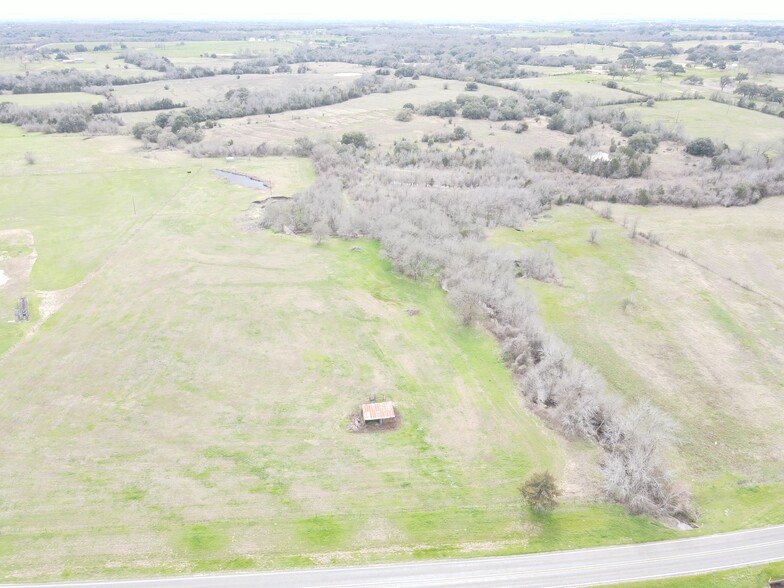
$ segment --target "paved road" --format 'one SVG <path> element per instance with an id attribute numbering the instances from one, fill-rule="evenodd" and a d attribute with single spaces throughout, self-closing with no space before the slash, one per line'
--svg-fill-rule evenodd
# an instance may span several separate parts
<path id="1" fill-rule="evenodd" d="M 152 588 L 386 588 L 394 587 L 459 588 L 497 588 L 504 587 L 547 588 L 564 588 L 687 575 L 758 564 L 784 559 L 784 525 L 767 528 L 680 540 L 624 546 L 524 555 L 424 562 L 239 574 L 210 575 L 140 580 L 23 585 L 63 588 L 139 588 L 148 586 Z"/>

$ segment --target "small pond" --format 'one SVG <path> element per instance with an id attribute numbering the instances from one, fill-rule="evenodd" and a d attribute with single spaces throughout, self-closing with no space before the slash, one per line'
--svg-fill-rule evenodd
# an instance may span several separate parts
<path id="1" fill-rule="evenodd" d="M 255 189 L 267 190 L 268 186 L 262 181 L 246 175 L 229 171 L 216 169 L 212 172 L 220 177 L 225 179 L 233 184 Z"/>

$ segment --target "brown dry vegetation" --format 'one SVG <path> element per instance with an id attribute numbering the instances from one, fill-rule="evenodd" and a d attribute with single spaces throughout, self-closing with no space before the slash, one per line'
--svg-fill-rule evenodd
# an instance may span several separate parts
<path id="1" fill-rule="evenodd" d="M 308 136 L 315 140 L 322 138 L 339 139 L 343 133 L 354 131 L 368 132 L 376 143 L 387 146 L 403 136 L 418 138 L 429 132 L 438 131 L 448 127 L 445 119 L 415 115 L 413 120 L 408 123 L 395 120 L 395 116 L 406 102 L 419 106 L 434 101 L 454 100 L 458 95 L 465 93 L 463 83 L 423 77 L 416 81 L 416 87 L 408 90 L 384 94 L 373 94 L 339 104 L 300 111 L 247 117 L 222 121 L 221 126 L 208 132 L 204 140 L 205 145 L 222 144 L 231 141 L 238 145 L 257 145 L 264 142 L 292 146 L 297 137 Z M 510 135 L 522 143 L 528 143 L 527 139 L 508 131 L 500 131 L 501 122 L 477 121 L 454 117 L 453 126 L 459 125 L 469 130 L 475 138 L 481 140 L 493 133 L 499 136 Z M 513 95 L 512 91 L 480 84 L 480 93 L 498 97 Z M 448 89 L 442 88 L 446 82 Z"/>
<path id="2" fill-rule="evenodd" d="M 310 65 L 314 71 L 303 74 L 290 73 L 282 74 L 263 74 L 223 75 L 191 79 L 171 80 L 163 80 L 141 84 L 119 86 L 114 89 L 113 94 L 120 102 L 136 102 L 149 98 L 158 99 L 169 98 L 176 102 L 183 102 L 190 107 L 200 106 L 212 99 L 219 99 L 232 89 L 246 88 L 250 90 L 265 90 L 270 91 L 293 90 L 314 87 L 346 86 L 363 73 L 370 70 L 357 65 L 342 63 L 320 63 Z M 353 74 L 345 76 L 339 74 Z"/>

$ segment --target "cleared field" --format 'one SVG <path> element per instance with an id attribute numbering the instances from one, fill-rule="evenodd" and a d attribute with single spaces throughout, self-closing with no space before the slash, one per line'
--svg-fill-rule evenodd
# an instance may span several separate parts
<path id="1" fill-rule="evenodd" d="M 581 43 L 571 43 L 563 45 L 552 45 L 540 47 L 539 54 L 545 56 L 557 56 L 573 52 L 576 56 L 591 56 L 601 60 L 615 61 L 625 49 L 623 48 L 604 45 Z"/>
<path id="2" fill-rule="evenodd" d="M 657 102 L 653 108 L 637 105 L 626 107 L 628 113 L 636 115 L 645 122 L 656 120 L 681 124 L 687 134 L 692 137 L 709 137 L 725 143 L 734 148 L 756 148 L 781 150 L 784 137 L 784 119 L 774 116 L 706 100 L 682 100 L 678 101 Z"/>
<path id="3" fill-rule="evenodd" d="M 609 103 L 627 100 L 636 96 L 618 89 L 608 88 L 600 83 L 599 79 L 595 81 L 591 80 L 575 79 L 570 76 L 545 76 L 533 78 L 525 78 L 517 80 L 503 80 L 509 83 L 515 83 L 522 89 L 544 90 L 550 92 L 558 90 L 566 90 L 575 95 L 586 96 L 597 99 L 601 103 Z"/>
<path id="4" fill-rule="evenodd" d="M 71 52 L 70 57 L 84 60 L 71 63 L 50 59 L 25 60 L 6 58 L 0 60 L 0 74 L 12 74 L 23 75 L 27 72 L 33 73 L 74 69 L 99 75 L 111 75 L 121 77 L 130 77 L 143 76 L 147 78 L 154 78 L 163 77 L 162 73 L 142 69 L 134 65 L 128 64 L 116 58 L 119 51 L 91 52 L 82 53 Z M 62 46 L 67 51 L 73 50 L 73 44 Z"/>
<path id="5" fill-rule="evenodd" d="M 521 68 L 522 69 L 535 72 L 544 75 L 563 75 L 567 73 L 573 73 L 575 70 L 572 66 L 558 67 L 526 65 Z M 504 81 L 511 82 L 518 81 L 514 79 Z"/>
<path id="6" fill-rule="evenodd" d="M 114 89 L 114 94 L 119 101 L 137 102 L 143 99 L 152 98 L 156 99 L 169 98 L 176 102 L 184 102 L 189 106 L 198 106 L 212 99 L 222 98 L 230 89 L 246 88 L 253 90 L 275 91 L 292 90 L 315 87 L 347 86 L 361 74 L 372 70 L 354 65 L 342 63 L 321 63 L 311 65 L 314 71 L 303 74 L 248 74 L 237 77 L 233 75 L 207 77 L 192 79 L 164 80 L 141 84 L 119 86 Z"/>
<path id="7" fill-rule="evenodd" d="M 296 137 L 305 136 L 339 139 L 345 131 L 359 131 L 368 133 L 376 144 L 388 147 L 401 138 L 419 139 L 427 133 L 450 130 L 457 126 L 467 128 L 475 140 L 501 145 L 511 150 L 528 154 L 542 145 L 556 149 L 567 145 L 571 138 L 567 135 L 546 130 L 546 120 L 538 123 L 529 120 L 530 130 L 521 134 L 501 129 L 503 123 L 484 120 L 472 120 L 456 117 L 450 122 L 441 118 L 416 115 L 411 122 L 396 121 L 395 116 L 406 102 L 418 106 L 433 101 L 452 100 L 464 92 L 464 82 L 446 82 L 430 78 L 416 80 L 416 88 L 385 94 L 374 94 L 334 105 L 293 112 L 223 120 L 220 127 L 208 131 L 205 143 L 224 144 L 231 139 L 237 145 L 257 145 L 264 142 L 292 146 Z M 514 93 L 497 87 L 481 85 L 477 95 L 488 94 L 500 98 Z M 514 128 L 514 121 L 509 125 Z"/>
<path id="8" fill-rule="evenodd" d="M 550 37 L 559 38 L 569 38 L 575 36 L 573 32 L 568 30 L 559 31 L 529 30 L 521 30 L 500 34 L 499 36 L 519 37 L 536 38 L 546 38 Z"/>
<path id="9" fill-rule="evenodd" d="M 296 40 L 268 39 L 259 38 L 253 41 L 245 40 L 239 41 L 192 41 L 157 43 L 139 42 L 127 44 L 129 48 L 140 50 L 167 57 L 176 62 L 177 59 L 197 58 L 203 55 L 237 55 L 241 54 L 263 56 L 281 53 L 286 53 L 292 50 L 297 44 Z"/>
<path id="10" fill-rule="evenodd" d="M 549 285 L 531 281 L 527 284 L 536 291 L 544 321 L 574 349 L 576 355 L 597 368 L 613 391 L 635 401 L 646 397 L 672 417 L 679 426 L 678 476 L 691 485 L 702 515 L 703 530 L 721 531 L 737 521 L 751 527 L 784 520 L 784 450 L 779 427 L 784 417 L 784 306 L 739 286 L 670 251 L 630 239 L 620 223 L 626 211 L 631 219 L 637 210 L 615 208 L 615 222 L 605 221 L 585 207 L 567 206 L 552 210 L 552 217 L 541 219 L 524 232 L 497 230 L 492 237 L 497 244 L 516 247 L 549 244 L 554 248 L 556 261 L 563 276 L 563 285 Z M 780 264 L 780 214 L 762 209 L 751 223 L 743 213 L 753 209 L 727 209 L 727 217 L 739 234 L 760 233 L 747 248 L 759 253 L 758 267 Z M 675 218 L 684 235 L 693 230 L 698 236 L 710 230 L 688 210 L 670 209 L 662 225 Z M 586 238 L 591 227 L 598 226 L 598 245 L 591 245 Z M 722 257 L 722 251 L 714 251 L 700 262 L 711 264 Z M 722 239 L 723 228 L 715 226 L 714 241 Z M 642 220 L 640 230 L 656 228 Z"/>
<path id="11" fill-rule="evenodd" d="M 492 339 L 483 331 L 458 325 L 437 284 L 412 282 L 392 274 L 373 243 L 329 242 L 317 248 L 307 239 L 247 231 L 237 221 L 251 201 L 266 193 L 229 185 L 209 172 L 224 160 L 193 160 L 175 152 L 139 153 L 132 139 L 26 136 L 6 126 L 0 146 L 4 172 L 0 194 L 3 228 L 28 231 L 2 246 L 18 259 L 37 253 L 29 279 L 18 273 L 16 291 L 55 290 L 72 286 L 53 315 L 34 332 L 39 315 L 22 327 L 24 339 L 0 358 L 0 502 L 0 576 L 5 580 L 143 575 L 537 550 L 673 537 L 674 533 L 647 519 L 627 517 L 619 507 L 568 501 L 553 517 L 536 517 L 520 506 L 516 486 L 529 471 L 549 467 L 563 476 L 568 463 L 562 444 L 524 410 Z M 236 168 L 272 180 L 276 194 L 290 194 L 312 181 L 309 163 L 296 157 L 235 161 Z M 348 415 L 371 394 L 387 394 L 395 401 L 402 418 L 399 430 L 381 434 L 347 432 Z M 25 167 L 18 154 L 28 150 L 41 154 L 35 166 Z"/>
<path id="12" fill-rule="evenodd" d="M 83 92 L 63 92 L 61 93 L 29 94 L 0 94 L 0 103 L 5 102 L 34 107 L 39 106 L 48 106 L 58 104 L 90 105 L 106 101 L 105 97 L 100 95 L 96 95 Z"/>
<path id="13" fill-rule="evenodd" d="M 671 207 L 646 207 L 619 205 L 614 207 L 616 218 L 625 216 L 639 218 L 641 227 L 646 230 L 651 229 L 669 246 L 676 250 L 685 249 L 693 259 L 708 266 L 724 276 L 745 284 L 784 305 L 784 250 L 781 246 L 784 241 L 784 223 L 776 222 L 784 218 L 784 197 L 766 198 L 754 206 L 736 208 L 710 207 L 695 209 L 682 209 Z"/>

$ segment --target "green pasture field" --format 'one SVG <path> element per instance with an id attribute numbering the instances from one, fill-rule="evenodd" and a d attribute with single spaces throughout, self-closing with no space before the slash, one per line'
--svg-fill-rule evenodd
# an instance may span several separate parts
<path id="1" fill-rule="evenodd" d="M 130 77 L 143 76 L 147 78 L 154 78 L 163 77 L 162 73 L 143 69 L 118 59 L 119 45 L 115 45 L 115 50 L 96 52 L 91 51 L 80 53 L 72 51 L 74 44 L 65 44 L 61 46 L 67 52 L 70 58 L 80 58 L 84 61 L 68 63 L 47 58 L 33 61 L 10 58 L 0 58 L 0 75 L 7 74 L 23 75 L 27 72 L 32 73 L 50 72 L 71 69 L 103 75 L 109 75 L 121 77 Z M 85 43 L 91 49 L 97 43 Z"/>
<path id="2" fill-rule="evenodd" d="M 4 102 L 8 102 L 24 106 L 35 107 L 65 104 L 78 105 L 90 105 L 100 103 L 105 101 L 105 96 L 91 94 L 84 92 L 62 92 L 58 93 L 28 94 L 0 94 L 0 103 Z"/>
<path id="3" fill-rule="evenodd" d="M 706 100 L 686 100 L 657 102 L 653 108 L 638 105 L 626 106 L 627 113 L 635 115 L 645 122 L 659 120 L 682 125 L 687 135 L 691 137 L 708 137 L 727 144 L 733 148 L 749 148 L 781 151 L 784 138 L 784 119 L 779 117 L 733 106 L 714 102 Z"/>
<path id="4" fill-rule="evenodd" d="M 134 576 L 532 551 L 672 538 L 676 533 L 648 519 L 628 517 L 619 506 L 584 502 L 572 495 L 553 516 L 537 517 L 521 506 L 516 488 L 529 472 L 549 468 L 562 477 L 573 450 L 524 409 L 492 338 L 480 329 L 460 326 L 436 283 L 415 283 L 393 273 L 374 243 L 331 240 L 317 247 L 309 239 L 250 230 L 242 219 L 251 202 L 270 193 L 228 185 L 209 170 L 230 167 L 272 181 L 275 194 L 293 194 L 313 181 L 307 159 L 195 160 L 176 152 L 144 152 L 128 137 L 37 136 L 2 126 L 0 192 L 3 268 L 18 268 L 0 302 L 9 314 L 19 292 L 32 297 L 33 318 L 21 326 L 1 323 L 5 355 L 0 356 L 0 450 L 5 457 L 0 464 L 0 578 L 8 581 Z M 382 433 L 350 433 L 349 416 L 371 395 L 393 398 L 402 418 L 399 430 Z M 26 165 L 20 153 L 35 152 L 36 164 Z M 579 450 L 583 460 L 596 459 L 588 446 Z M 27 275 L 21 261 L 37 255 Z M 49 319 L 42 323 L 39 308 L 48 305 Z"/>
<path id="5" fill-rule="evenodd" d="M 606 380 L 609 390 L 633 401 L 648 399 L 677 421 L 677 476 L 692 488 L 699 511 L 702 532 L 712 532 L 784 522 L 784 462 L 778 423 L 784 418 L 782 407 L 784 384 L 784 332 L 770 326 L 783 323 L 784 311 L 777 301 L 750 291 L 701 266 L 721 263 L 721 251 L 703 249 L 693 260 L 661 247 L 654 247 L 627 235 L 638 208 L 613 207 L 614 221 L 606 221 L 586 207 L 566 206 L 553 209 L 550 218 L 541 218 L 522 233 L 502 228 L 493 232 L 493 243 L 517 249 L 542 245 L 552 247 L 563 280 L 559 285 L 525 281 L 536 293 L 544 322 L 574 350 L 575 355 L 596 368 Z M 735 226 L 739 235 L 758 230 L 760 236 L 746 250 L 756 254 L 758 268 L 771 263 L 781 280 L 779 214 L 758 210 L 752 223 L 745 211 L 754 211 L 754 207 L 726 210 L 722 225 L 704 223 L 688 209 L 659 207 L 654 209 L 672 220 L 680 234 L 706 235 L 713 226 L 713 239 L 718 243 L 726 226 Z M 690 245 L 663 231 L 662 242 L 676 249 Z M 639 229 L 657 232 L 659 227 L 640 213 Z M 598 244 L 588 243 L 590 228 L 598 228 Z M 771 199 L 780 210 L 784 198 Z M 738 241 L 728 240 L 725 250 Z"/>
<path id="6" fill-rule="evenodd" d="M 578 95 L 586 96 L 597 99 L 601 103 L 608 103 L 626 100 L 630 98 L 636 98 L 633 94 L 617 89 L 608 88 L 597 80 L 575 78 L 571 75 L 567 76 L 553 76 L 525 78 L 514 80 L 503 80 L 509 83 L 515 83 L 522 89 L 543 90 L 549 92 L 560 90 L 566 90 L 577 96 Z"/>

